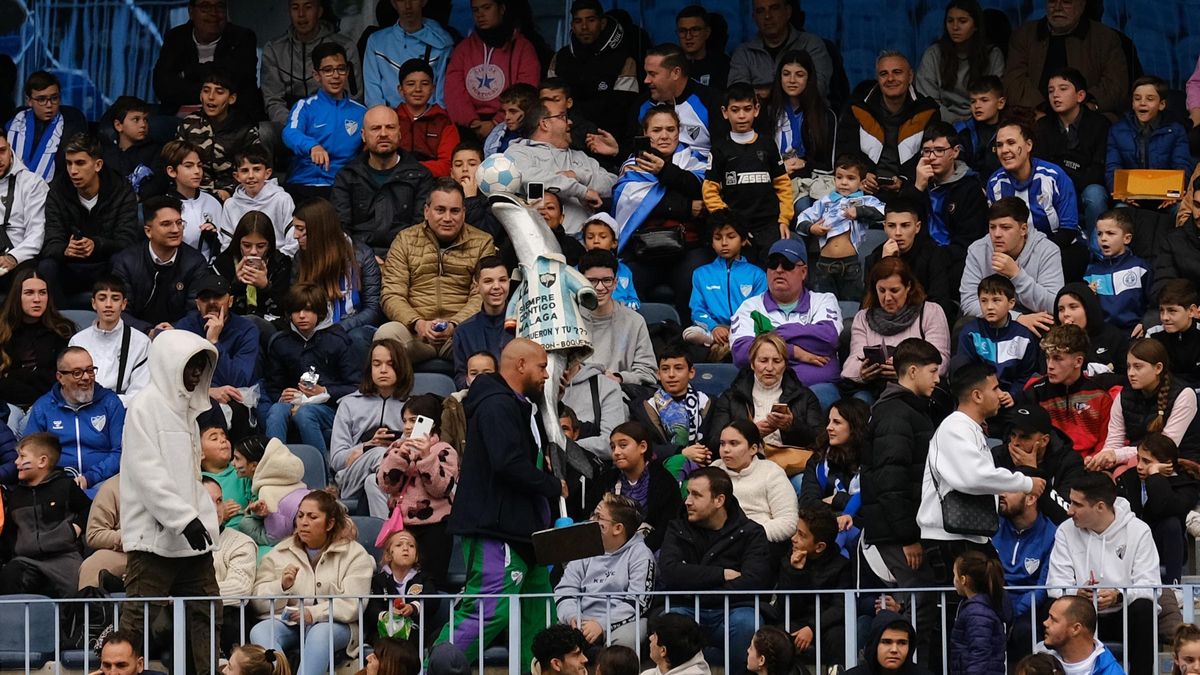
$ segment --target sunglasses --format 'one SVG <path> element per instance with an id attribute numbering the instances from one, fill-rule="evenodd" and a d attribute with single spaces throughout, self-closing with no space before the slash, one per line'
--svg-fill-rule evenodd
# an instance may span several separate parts
<path id="1" fill-rule="evenodd" d="M 797 267 L 797 263 L 791 262 L 788 258 L 781 254 L 776 253 L 768 256 L 766 263 L 766 270 L 773 270 L 780 268 L 786 272 L 791 272 Z"/>

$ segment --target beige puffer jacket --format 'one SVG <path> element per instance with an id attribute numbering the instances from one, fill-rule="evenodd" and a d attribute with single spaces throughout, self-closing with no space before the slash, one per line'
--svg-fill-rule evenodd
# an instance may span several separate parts
<path id="1" fill-rule="evenodd" d="M 490 235 L 470 225 L 465 225 L 456 240 L 446 248 L 441 248 L 428 225 L 420 224 L 401 231 L 391 245 L 383 268 L 382 305 L 387 319 L 399 322 L 410 328 L 420 319 L 444 318 L 458 324 L 479 311 L 482 299 L 473 290 L 473 271 L 480 259 L 495 252 L 495 243 Z"/>

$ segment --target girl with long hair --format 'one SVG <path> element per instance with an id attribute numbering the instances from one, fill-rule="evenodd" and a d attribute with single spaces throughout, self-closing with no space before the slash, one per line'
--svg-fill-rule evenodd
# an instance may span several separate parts
<path id="1" fill-rule="evenodd" d="M 943 34 L 940 39 L 926 50 L 916 73 L 915 84 L 917 91 L 936 100 L 941 108 L 941 116 L 944 121 L 952 123 L 970 118 L 970 97 L 967 90 L 970 85 L 986 75 L 1002 76 L 1004 69 L 1004 58 L 1000 50 L 988 42 L 984 29 L 983 10 L 977 0 L 952 0 L 946 5 Z"/>
<path id="2" fill-rule="evenodd" d="M 837 516 L 839 531 L 846 531 L 852 526 L 861 498 L 859 484 L 860 459 L 866 445 L 866 434 L 870 412 L 869 406 L 858 398 L 843 398 L 832 405 L 828 414 L 828 423 L 818 438 L 816 450 L 806 466 L 805 472 L 792 480 L 792 485 L 798 489 L 800 507 L 812 507 L 821 504 L 828 504 Z"/>
<path id="3" fill-rule="evenodd" d="M 1138 445 L 1136 471 L 1125 471 L 1117 481 L 1119 491 L 1128 501 L 1132 512 L 1150 526 L 1162 567 L 1161 578 L 1163 584 L 1179 584 L 1186 559 L 1186 517 L 1200 500 L 1200 463 L 1180 458 L 1178 448 L 1172 439 L 1160 432 L 1152 432 L 1144 437 Z"/>
<path id="4" fill-rule="evenodd" d="M 249 317 L 282 316 L 281 302 L 289 286 L 292 273 L 292 259 L 276 248 L 274 227 L 269 217 L 261 211 L 252 210 L 244 214 L 236 225 L 230 246 L 213 260 L 212 267 L 215 272 L 230 281 L 230 292 L 234 300 L 233 313 Z M 264 323 L 256 321 L 261 330 Z"/>
<path id="5" fill-rule="evenodd" d="M 832 171 L 837 127 L 836 117 L 816 84 L 816 69 L 811 56 L 804 50 L 791 50 L 783 54 L 776 69 L 776 75 L 769 103 L 771 112 L 767 119 L 775 119 L 774 135 L 787 171 L 792 178 L 809 177 L 814 170 Z"/>
<path id="6" fill-rule="evenodd" d="M 0 400 L 25 410 L 52 388 L 56 381 L 58 355 L 66 348 L 76 328 L 72 322 L 61 315 L 55 307 L 46 282 L 32 266 L 17 272 L 0 313 Z"/>
<path id="7" fill-rule="evenodd" d="M 795 656 L 795 650 L 792 639 L 786 632 L 776 626 L 764 626 L 754 633 L 747 654 L 746 672 L 758 675 L 788 675 L 793 672 L 793 663 Z"/>

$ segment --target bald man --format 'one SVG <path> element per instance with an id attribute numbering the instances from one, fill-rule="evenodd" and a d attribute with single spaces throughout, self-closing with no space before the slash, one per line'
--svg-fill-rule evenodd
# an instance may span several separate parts
<path id="1" fill-rule="evenodd" d="M 533 533 L 550 527 L 552 501 L 567 494 L 567 485 L 548 472 L 542 450 L 547 438 L 530 398 L 540 392 L 547 378 L 548 353 L 539 345 L 523 337 L 510 341 L 501 354 L 499 373 L 480 375 L 473 381 L 466 398 L 468 456 L 462 464 L 456 499 L 449 520 L 449 533 L 462 536 L 463 554 L 468 563 L 464 594 L 548 594 L 552 590 L 546 566 L 535 563 L 531 541 Z M 478 604 L 469 596 L 456 606 L 450 624 L 444 628 L 437 643 L 451 641 L 465 652 L 470 662 L 509 624 L 509 600 Z M 521 602 L 521 664 L 531 663 L 533 636 L 550 621 L 544 596 Z"/>
<path id="2" fill-rule="evenodd" d="M 421 213 L 433 186 L 433 176 L 411 156 L 400 150 L 401 140 L 397 113 L 387 106 L 379 105 L 369 108 L 364 115 L 361 132 L 364 151 L 336 173 L 331 199 L 343 227 L 356 243 L 372 248 L 378 263 L 382 266 L 388 249 L 397 233 L 402 229 L 421 220 Z"/>

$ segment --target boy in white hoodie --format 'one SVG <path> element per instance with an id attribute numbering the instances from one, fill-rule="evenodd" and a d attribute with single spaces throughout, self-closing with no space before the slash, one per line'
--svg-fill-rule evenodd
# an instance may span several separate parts
<path id="1" fill-rule="evenodd" d="M 1125 629 L 1124 616 L 1128 616 L 1128 643 L 1131 675 L 1155 672 L 1153 626 L 1157 615 L 1152 587 L 1159 584 L 1159 555 L 1149 526 L 1134 515 L 1127 500 L 1117 497 L 1116 485 L 1105 473 L 1089 472 L 1071 483 L 1068 514 L 1072 520 L 1059 526 L 1050 558 L 1047 579 L 1048 595 L 1055 597 L 1072 593 L 1052 587 L 1075 587 L 1074 593 L 1095 604 L 1098 611 L 1098 628 L 1101 640 L 1121 640 Z"/>
<path id="2" fill-rule="evenodd" d="M 218 237 L 217 227 L 222 207 L 216 197 L 200 188 L 204 178 L 201 148 L 185 140 L 174 140 L 164 145 L 160 157 L 164 163 L 167 176 L 171 180 L 175 195 L 182 203 L 181 215 L 184 221 L 183 242 L 201 252 L 209 261 L 218 254 L 222 245 Z"/>
<path id="3" fill-rule="evenodd" d="M 13 150 L 7 139 L 3 137 L 0 142 L 0 216 L 3 220 L 3 235 L 0 239 L 0 274 L 7 273 L 20 264 L 36 258 L 41 251 L 45 234 L 45 204 L 49 189 L 48 184 L 25 166 Z"/>
<path id="4" fill-rule="evenodd" d="M 274 226 L 277 249 L 291 258 L 300 248 L 292 230 L 292 218 L 295 205 L 292 198 L 272 177 L 271 161 L 268 153 L 260 146 L 255 145 L 240 151 L 235 157 L 235 178 L 239 184 L 233 195 L 223 204 L 222 221 L 220 232 L 222 250 L 228 246 L 240 219 L 249 211 L 259 211 L 268 216 Z"/>

